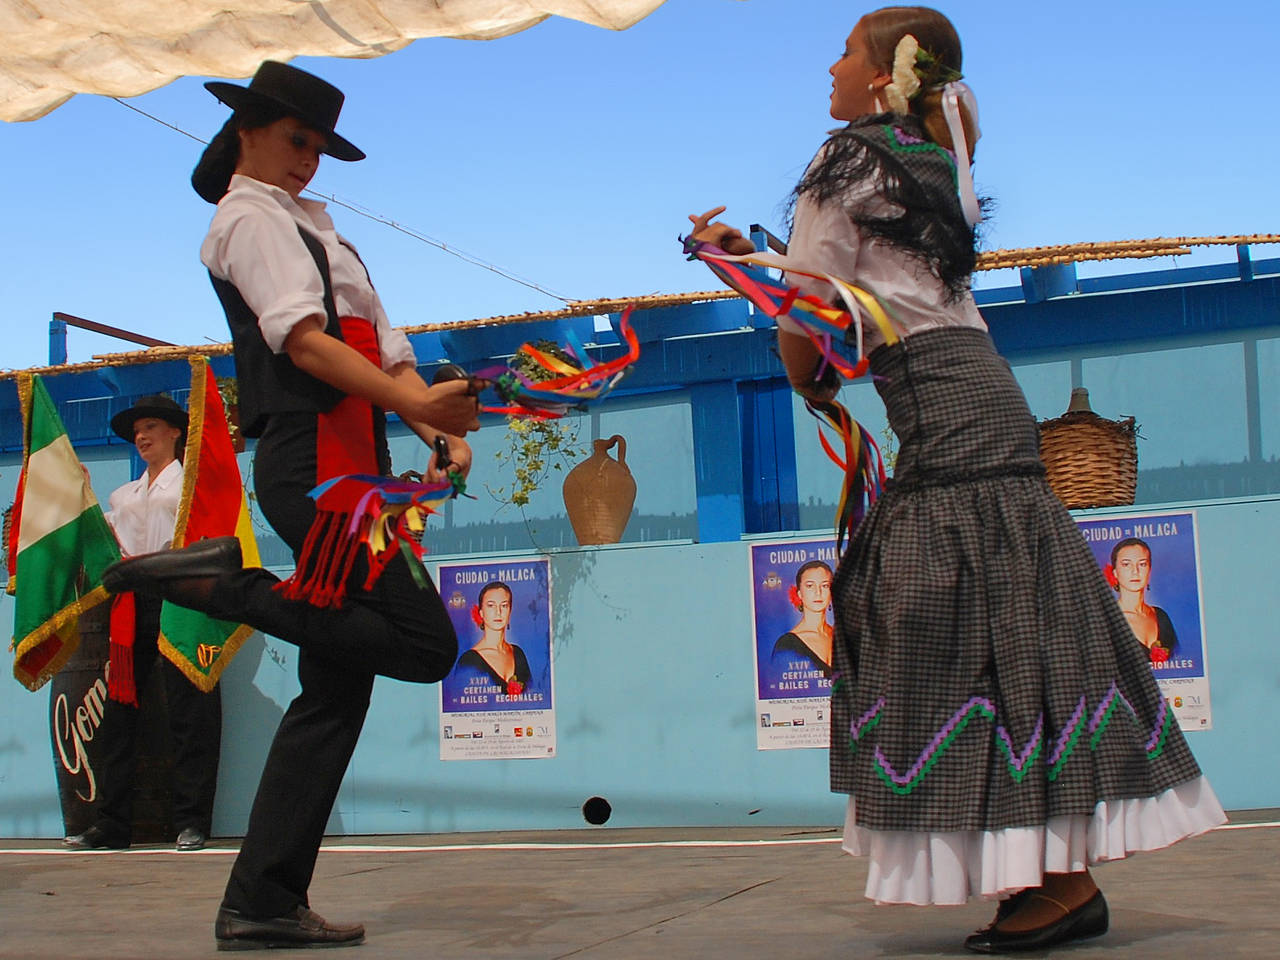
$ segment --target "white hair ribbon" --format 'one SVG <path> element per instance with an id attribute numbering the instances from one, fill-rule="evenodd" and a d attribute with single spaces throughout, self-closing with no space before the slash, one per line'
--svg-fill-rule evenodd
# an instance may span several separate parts
<path id="1" fill-rule="evenodd" d="M 976 194 L 971 172 L 970 155 L 963 122 L 959 107 L 962 102 L 974 126 L 975 141 L 981 135 L 978 126 L 978 108 L 976 98 L 971 89 L 962 81 L 953 81 L 944 85 L 942 93 L 942 108 L 956 155 L 958 187 L 962 210 L 968 225 L 973 226 L 982 220 L 982 213 Z"/>

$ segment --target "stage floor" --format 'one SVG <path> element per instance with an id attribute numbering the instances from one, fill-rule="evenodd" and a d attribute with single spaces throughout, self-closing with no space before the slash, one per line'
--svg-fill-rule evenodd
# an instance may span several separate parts
<path id="1" fill-rule="evenodd" d="M 332 956 L 445 960 L 733 960 L 969 956 L 960 945 L 965 935 L 987 922 L 994 908 L 980 903 L 958 908 L 876 907 L 862 899 L 865 863 L 841 854 L 835 829 L 753 829 L 613 830 L 332 839 L 321 853 L 311 891 L 313 907 L 328 918 L 365 922 L 366 944 Z M 238 841 L 217 841 L 200 853 L 178 854 L 158 846 L 102 853 L 64 852 L 57 841 L 0 840 L 0 958 L 139 958 L 164 960 L 215 955 L 212 922 Z M 1094 872 L 1111 906 L 1111 933 L 1060 953 L 1075 958 L 1280 957 L 1277 863 L 1280 859 L 1280 809 L 1234 812 L 1231 825 L 1164 851 L 1101 866 Z"/>

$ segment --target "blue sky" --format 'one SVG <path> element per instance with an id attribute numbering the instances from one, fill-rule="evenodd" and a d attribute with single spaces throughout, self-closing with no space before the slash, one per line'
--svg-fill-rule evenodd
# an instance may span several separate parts
<path id="1" fill-rule="evenodd" d="M 730 223 L 761 222 L 780 232 L 785 197 L 832 123 L 827 115 L 830 65 L 863 7 L 827 0 L 672 0 L 627 32 L 614 33 L 555 18 L 522 34 L 490 42 L 424 40 L 380 60 L 296 60 L 342 88 L 349 98 L 338 129 L 370 155 L 359 164 L 325 160 L 312 184 L 573 299 L 713 288 L 712 275 L 681 257 L 676 242 L 687 213 L 727 203 Z M 1280 231 L 1274 65 L 1267 46 L 1280 28 L 1280 8 L 1271 3 L 1083 2 L 1056 6 L 1013 0 L 944 4 L 965 42 L 966 74 L 981 103 L 983 132 L 974 177 L 998 205 L 983 245 L 992 248 L 1139 237 Z M 213 209 L 194 195 L 186 181 L 200 145 L 108 99 L 80 96 L 35 123 L 0 124 L 2 300 L 7 333 L 0 368 L 45 363 L 48 319 L 60 310 L 183 344 L 226 340 L 225 324 L 196 252 Z M 333 209 L 340 230 L 359 247 L 396 325 L 447 321 L 556 307 L 560 302 L 346 210 Z M 187 78 L 129 102 L 200 137 L 212 136 L 227 114 L 195 78 Z M 80 360 L 129 345 L 72 330 L 69 358 Z M 1167 260 L 1082 268 L 1082 274 L 1170 266 Z M 1223 248 L 1178 263 L 1231 259 Z M 1008 272 L 979 278 L 982 285 L 1014 283 Z"/>

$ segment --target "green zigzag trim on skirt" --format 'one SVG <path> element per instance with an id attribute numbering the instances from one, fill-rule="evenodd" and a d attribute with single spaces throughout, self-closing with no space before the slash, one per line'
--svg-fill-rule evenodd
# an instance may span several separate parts
<path id="1" fill-rule="evenodd" d="M 994 706 L 986 698 L 974 697 L 948 721 L 905 775 L 900 775 L 895 772 L 880 748 L 876 746 L 874 756 L 876 772 L 890 789 L 898 795 L 907 795 L 913 791 L 964 729 L 975 714 L 994 720 L 995 716 Z"/>
<path id="2" fill-rule="evenodd" d="M 994 722 L 996 715 L 995 705 L 986 697 L 973 697 L 951 717 L 904 775 L 896 772 L 879 746 L 875 746 L 874 759 L 876 773 L 890 790 L 900 796 L 908 795 L 915 789 L 974 717 L 979 715 Z M 1044 717 L 1042 713 L 1034 733 L 1020 754 L 1016 752 L 1012 741 L 1003 725 L 997 725 L 993 734 L 1002 753 L 1011 779 L 1020 785 L 1043 752 L 1043 731 Z M 1055 782 L 1074 751 L 1085 728 L 1086 697 L 1082 695 L 1070 720 L 1060 733 L 1056 746 L 1047 763 L 1046 780 Z M 1090 751 L 1096 750 L 1118 706 L 1122 705 L 1133 723 L 1139 723 L 1135 710 L 1114 681 L 1088 723 Z M 1172 716 L 1166 701 L 1161 697 L 1156 724 L 1144 750 L 1148 760 L 1154 761 L 1162 754 L 1167 738 Z M 881 697 L 860 719 L 850 725 L 849 753 L 856 754 L 865 734 L 880 723 L 885 698 Z"/>
<path id="3" fill-rule="evenodd" d="M 1147 750 L 1148 760 L 1155 760 L 1162 754 L 1167 738 L 1170 725 L 1174 717 L 1167 707 L 1167 701 L 1161 698 L 1161 710 L 1163 714 L 1163 722 L 1159 723 L 1158 734 L 1153 734 L 1152 738 L 1155 742 L 1154 748 L 1148 741 Z"/>

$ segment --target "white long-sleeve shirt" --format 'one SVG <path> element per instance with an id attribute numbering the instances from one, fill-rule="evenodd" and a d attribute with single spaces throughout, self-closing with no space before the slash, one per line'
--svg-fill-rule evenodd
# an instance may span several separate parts
<path id="1" fill-rule="evenodd" d="M 927 330 L 953 326 L 988 329 L 968 290 L 957 301 L 948 304 L 946 287 L 922 263 L 878 239 L 864 237 L 845 209 L 866 209 L 883 216 L 894 208 L 869 182 L 840 201 L 832 200 L 820 205 L 807 195 L 797 199 L 787 255 L 808 270 L 827 273 L 854 285 L 863 286 L 882 298 L 889 306 L 900 335 L 907 336 Z M 787 281 L 836 305 L 843 305 L 828 283 L 790 275 Z M 867 354 L 885 342 L 877 326 L 862 312 L 864 349 Z M 793 333 L 801 333 L 795 322 L 784 316 L 778 318 L 778 327 Z"/>
<path id="2" fill-rule="evenodd" d="M 234 175 L 218 207 L 201 248 L 201 260 L 214 276 L 232 283 L 257 317 L 266 343 L 273 352 L 282 354 L 287 336 L 296 324 L 307 317 L 325 314 L 323 282 L 315 262 L 298 232 L 299 226 L 321 241 L 328 259 L 335 306 L 339 316 L 357 316 L 372 321 L 377 332 L 383 370 L 404 362 L 415 363 L 415 355 L 406 335 L 391 328 L 379 298 L 357 253 L 337 232 L 323 202 L 294 198 L 285 190 L 242 175 Z"/>
<path id="3" fill-rule="evenodd" d="M 105 516 L 114 531 L 124 553 L 130 556 L 167 549 L 171 546 L 183 484 L 183 467 L 178 461 L 174 460 L 164 468 L 154 480 L 149 482 L 147 472 L 136 480 L 120 486 L 109 495 L 109 510 Z"/>

